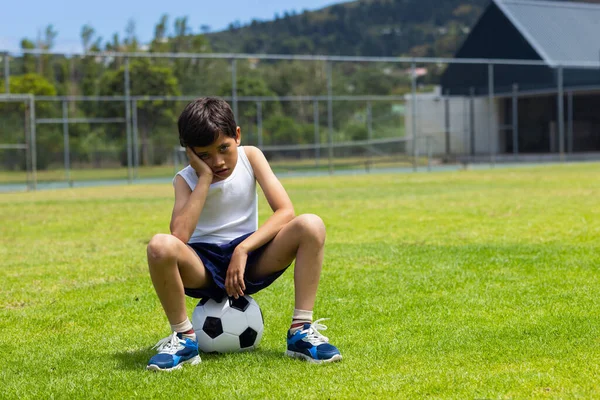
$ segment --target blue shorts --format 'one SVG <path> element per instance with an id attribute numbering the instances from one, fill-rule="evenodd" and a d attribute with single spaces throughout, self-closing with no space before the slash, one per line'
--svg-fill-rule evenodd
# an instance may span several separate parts
<path id="1" fill-rule="evenodd" d="M 194 250 L 201 260 L 212 279 L 210 286 L 206 288 L 185 288 L 185 295 L 195 298 L 207 298 L 221 299 L 227 296 L 225 285 L 226 275 L 231 257 L 235 247 L 253 233 L 249 233 L 235 239 L 229 243 L 221 245 L 210 243 L 187 243 Z M 267 287 L 286 271 L 287 267 L 282 270 L 258 280 L 248 280 L 246 276 L 244 278 L 246 289 L 243 294 L 253 294 Z M 254 268 L 260 256 L 266 247 L 266 244 L 261 247 L 249 253 L 246 265 L 245 275 Z"/>

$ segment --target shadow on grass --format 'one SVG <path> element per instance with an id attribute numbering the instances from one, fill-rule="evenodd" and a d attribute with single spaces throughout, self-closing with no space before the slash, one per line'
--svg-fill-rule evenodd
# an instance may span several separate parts
<path id="1" fill-rule="evenodd" d="M 156 354 L 156 350 L 151 347 L 139 349 L 118 352 L 113 355 L 118 362 L 118 368 L 125 370 L 140 370 L 145 369 L 148 362 L 151 357 Z"/>
<path id="2" fill-rule="evenodd" d="M 230 360 L 236 357 L 240 358 L 244 357 L 248 361 L 260 362 L 270 360 L 278 360 L 288 359 L 282 351 L 270 349 L 259 349 L 246 352 L 221 354 L 217 353 L 199 353 L 203 362 L 213 362 Z M 118 352 L 113 355 L 118 362 L 118 368 L 124 370 L 140 370 L 145 369 L 148 362 L 152 356 L 156 354 L 156 350 L 152 347 Z"/>

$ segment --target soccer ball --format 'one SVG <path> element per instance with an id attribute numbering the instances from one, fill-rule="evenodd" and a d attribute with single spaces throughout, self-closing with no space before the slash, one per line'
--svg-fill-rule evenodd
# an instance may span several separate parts
<path id="1" fill-rule="evenodd" d="M 194 310 L 192 316 L 192 323 L 197 339 L 199 349 L 207 353 L 214 352 L 223 353 L 244 351 L 254 349 L 259 343 L 262 337 L 264 326 L 262 313 L 256 301 L 251 297 L 247 295 L 236 299 L 225 297 L 218 301 L 214 299 L 205 298 L 200 301 Z"/>

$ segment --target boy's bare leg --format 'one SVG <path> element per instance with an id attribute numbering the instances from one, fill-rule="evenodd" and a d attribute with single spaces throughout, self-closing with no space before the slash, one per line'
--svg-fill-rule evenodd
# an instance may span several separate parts
<path id="1" fill-rule="evenodd" d="M 150 274 L 155 289 L 167 317 L 171 325 L 178 324 L 187 319 L 187 314 L 184 287 L 199 288 L 207 286 L 209 279 L 207 272 L 201 260 L 193 250 L 176 237 L 168 234 L 157 234 L 152 238 L 147 247 L 147 255 Z"/>
<path id="2" fill-rule="evenodd" d="M 282 228 L 282 229 L 266 247 L 258 260 L 255 268 L 251 271 L 249 278 L 260 278 L 284 269 L 295 259 L 294 277 L 295 289 L 295 308 L 303 310 L 313 310 L 322 267 L 326 232 L 324 224 L 320 217 L 312 214 L 304 214 L 296 217 Z"/>
<path id="3" fill-rule="evenodd" d="M 342 357 L 339 350 L 328 341 L 318 330 L 327 328 L 318 320 L 312 323 L 312 314 L 322 267 L 325 236 L 325 227 L 322 220 L 317 215 L 305 214 L 295 218 L 286 225 L 266 248 L 260 257 L 255 268 L 249 278 L 265 276 L 283 269 L 296 258 L 294 273 L 295 291 L 295 308 L 291 326 L 286 338 L 287 346 L 286 355 L 290 357 L 299 358 L 315 363 L 324 363 L 340 361 Z"/>

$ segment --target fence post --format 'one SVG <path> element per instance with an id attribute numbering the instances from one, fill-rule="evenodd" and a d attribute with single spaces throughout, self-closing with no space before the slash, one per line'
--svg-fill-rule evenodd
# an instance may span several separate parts
<path id="1" fill-rule="evenodd" d="M 450 114 L 450 94 L 447 88 L 444 98 L 445 120 L 445 148 L 446 158 L 449 159 L 451 151 L 451 135 L 450 131 L 451 127 Z"/>
<path id="2" fill-rule="evenodd" d="M 257 110 L 257 121 L 258 147 L 261 148 L 263 147 L 263 137 L 262 116 L 262 103 L 263 102 L 260 101 L 256 102 Z"/>
<path id="3" fill-rule="evenodd" d="M 332 91 L 333 93 L 332 84 L 332 62 L 328 61 L 326 65 L 327 67 L 327 87 L 328 95 L 327 93 L 328 105 L 328 153 L 329 173 L 333 175 L 333 116 Z"/>
<path id="4" fill-rule="evenodd" d="M 131 122 L 131 114 L 130 91 L 130 78 L 129 57 L 125 57 L 124 81 L 125 97 L 126 128 L 127 153 L 128 175 L 128 182 L 132 183 L 133 179 L 132 162 L 132 155 Z"/>
<path id="5" fill-rule="evenodd" d="M 35 98 L 32 94 L 29 101 L 30 109 L 30 115 L 29 113 L 31 136 L 30 142 L 31 148 L 31 160 L 32 176 L 32 180 L 33 190 L 37 190 L 37 149 L 36 142 L 37 142 L 36 127 Z"/>
<path id="6" fill-rule="evenodd" d="M 568 140 L 567 138 L 568 144 L 568 148 L 567 150 L 569 154 L 573 153 L 573 146 L 574 124 L 573 117 L 574 119 L 573 106 L 573 92 L 569 90 L 568 95 Z"/>
<path id="7" fill-rule="evenodd" d="M 474 87 L 470 87 L 470 119 L 469 123 L 470 127 L 470 138 L 471 156 L 475 156 L 476 152 L 475 131 L 475 91 Z"/>
<path id="8" fill-rule="evenodd" d="M 494 130 L 494 114 L 495 110 L 494 103 L 494 64 L 489 63 L 488 66 L 488 108 L 489 106 L 488 115 L 488 145 L 490 160 L 492 167 L 495 165 L 495 157 L 497 138 L 497 130 Z"/>
<path id="9" fill-rule="evenodd" d="M 134 98 L 132 101 L 132 108 L 133 142 L 133 153 L 134 175 L 134 179 L 139 179 L 139 145 L 138 141 L 139 137 L 138 126 L 138 114 L 137 99 Z"/>
<path id="10" fill-rule="evenodd" d="M 68 111 L 68 106 L 67 101 L 63 100 L 62 103 L 63 130 L 64 152 L 64 161 L 65 175 L 67 182 L 69 186 L 73 186 L 70 170 L 70 153 L 69 134 Z"/>
<path id="11" fill-rule="evenodd" d="M 512 117 L 513 149 L 513 153 L 516 159 L 519 152 L 519 138 L 518 115 L 518 84 L 513 84 L 512 99 Z"/>
<path id="12" fill-rule="evenodd" d="M 3 56 L 4 71 L 5 85 L 5 93 L 8 94 L 10 93 L 10 72 L 9 57 L 9 53 L 4 51 Z"/>
<path id="13" fill-rule="evenodd" d="M 413 159 L 413 170 L 416 171 L 417 169 L 417 158 L 418 154 L 417 141 L 417 96 L 416 66 L 415 62 L 411 62 L 411 91 L 412 105 L 411 109 L 412 135 L 412 141 L 413 149 L 412 147 Z"/>
<path id="14" fill-rule="evenodd" d="M 367 160 L 367 172 L 370 172 L 372 161 L 371 155 L 372 151 L 371 146 L 371 141 L 373 137 L 372 120 L 372 106 L 371 101 L 367 101 L 367 113 L 366 117 L 367 127 L 367 153 L 368 151 Z"/>
<path id="15" fill-rule="evenodd" d="M 563 73 L 563 67 L 561 64 L 558 68 L 558 91 L 557 96 L 558 118 L 559 147 L 560 160 L 563 161 L 565 160 L 564 131 L 564 96 Z"/>
<path id="16" fill-rule="evenodd" d="M 431 166 L 432 152 L 432 148 L 431 137 L 427 135 L 426 140 L 427 162 L 427 168 L 430 173 L 431 171 Z"/>
<path id="17" fill-rule="evenodd" d="M 238 113 L 237 78 L 237 61 L 234 57 L 231 61 L 231 65 L 232 93 L 232 105 L 234 116 L 237 124 L 238 122 Z"/>
<path id="18" fill-rule="evenodd" d="M 320 137 L 319 114 L 319 102 L 315 99 L 313 102 L 313 115 L 314 129 L 315 151 L 315 159 L 316 167 L 319 168 L 320 158 Z"/>

